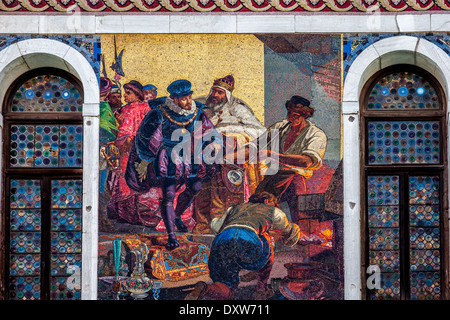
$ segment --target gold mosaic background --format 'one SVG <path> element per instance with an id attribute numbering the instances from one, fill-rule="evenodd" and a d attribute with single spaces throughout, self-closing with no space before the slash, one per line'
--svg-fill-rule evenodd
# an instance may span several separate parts
<path id="1" fill-rule="evenodd" d="M 228 74 L 233 74 L 236 84 L 232 94 L 248 103 L 262 123 L 264 123 L 264 44 L 252 35 L 197 35 L 104 35 L 101 40 L 102 52 L 105 56 L 105 64 L 108 77 L 113 79 L 114 73 L 110 68 L 114 58 L 114 37 L 115 37 L 118 54 L 124 48 L 122 65 L 125 75 L 120 81 L 124 84 L 131 80 L 137 80 L 144 85 L 150 83 L 155 85 L 158 89 L 158 97 L 169 95 L 165 89 L 173 81 L 180 79 L 188 79 L 192 84 L 194 98 L 208 93 L 214 79 L 222 77 Z"/>

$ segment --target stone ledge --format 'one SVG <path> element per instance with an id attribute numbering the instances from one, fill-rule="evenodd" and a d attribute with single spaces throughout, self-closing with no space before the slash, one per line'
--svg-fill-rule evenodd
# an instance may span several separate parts
<path id="1" fill-rule="evenodd" d="M 42 13 L 35 13 L 31 15 L 17 14 L 13 12 L 2 13 L 0 21 L 0 34 L 119 34 L 128 33 L 132 34 L 185 33 L 327 33 L 361 33 L 446 32 L 450 23 L 450 14 L 420 14 L 412 13 L 404 14 L 361 13 L 357 14 L 343 13 L 328 14 L 320 13 L 300 13 L 280 12 L 271 14 L 256 12 L 248 14 L 224 13 L 218 13 L 212 14 L 207 12 L 187 14 L 183 13 L 174 13 L 162 14 L 158 13 L 136 14 L 112 12 L 111 14 L 70 11 L 50 16 Z"/>

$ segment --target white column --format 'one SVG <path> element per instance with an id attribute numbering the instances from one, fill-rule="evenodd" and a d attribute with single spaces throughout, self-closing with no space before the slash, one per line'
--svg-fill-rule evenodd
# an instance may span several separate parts
<path id="1" fill-rule="evenodd" d="M 99 104 L 85 104 L 83 107 L 83 198 L 82 221 L 83 228 L 82 241 L 82 300 L 97 300 L 97 285 L 98 237 L 98 217 L 99 195 L 99 118 L 98 114 Z"/>
<path id="2" fill-rule="evenodd" d="M 343 149 L 344 195 L 344 284 L 345 300 L 357 300 L 361 299 L 361 247 L 360 230 L 361 226 L 360 211 L 360 168 L 359 111 L 348 113 L 345 112 L 346 109 L 356 109 L 351 106 L 358 106 L 358 102 L 343 102 Z"/>

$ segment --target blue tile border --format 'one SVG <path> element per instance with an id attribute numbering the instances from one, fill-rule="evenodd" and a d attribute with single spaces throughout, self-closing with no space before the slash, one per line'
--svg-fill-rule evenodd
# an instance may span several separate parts
<path id="1" fill-rule="evenodd" d="M 18 42 L 30 39 L 50 39 L 62 42 L 70 46 L 75 49 L 83 55 L 92 67 L 98 79 L 100 78 L 100 63 L 101 45 L 100 41 L 101 37 L 96 35 L 0 35 L 0 50 L 2 50 L 8 46 Z"/>
<path id="2" fill-rule="evenodd" d="M 343 69 L 344 81 L 350 67 L 354 61 L 362 51 L 371 45 L 380 40 L 391 37 L 405 35 L 412 36 L 428 40 L 443 50 L 446 54 L 450 55 L 450 34 L 446 33 L 412 33 L 408 34 L 350 34 L 352 35 L 344 34 L 343 37 Z"/>

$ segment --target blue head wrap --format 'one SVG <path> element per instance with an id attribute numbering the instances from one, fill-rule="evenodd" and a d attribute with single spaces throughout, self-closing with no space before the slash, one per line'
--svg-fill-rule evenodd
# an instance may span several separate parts
<path id="1" fill-rule="evenodd" d="M 191 89 L 191 83 L 187 80 L 181 79 L 183 80 L 177 80 L 173 82 L 167 87 L 167 91 L 169 92 L 171 97 L 182 97 L 187 96 L 193 93 Z"/>
<path id="2" fill-rule="evenodd" d="M 157 87 L 151 84 L 148 84 L 143 87 L 143 91 L 145 90 L 149 90 L 147 89 L 154 91 L 156 95 L 157 91 Z"/>

